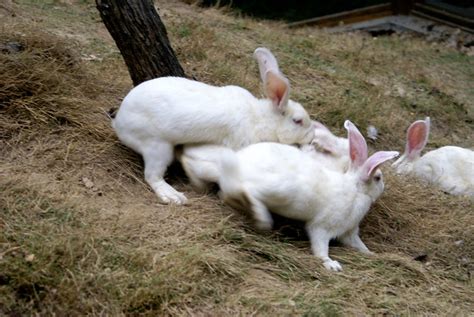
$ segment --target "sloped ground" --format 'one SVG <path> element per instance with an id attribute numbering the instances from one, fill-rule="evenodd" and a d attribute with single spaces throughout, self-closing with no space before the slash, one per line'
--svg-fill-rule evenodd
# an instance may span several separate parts
<path id="1" fill-rule="evenodd" d="M 469 315 L 474 312 L 473 287 L 474 225 L 472 201 L 461 197 L 452 197 L 406 178 L 398 178 L 385 168 L 387 191 L 374 206 L 361 227 L 362 237 L 377 255 L 368 257 L 335 245 L 329 252 L 345 266 L 342 273 L 327 272 L 311 255 L 309 245 L 296 224 L 268 234 L 257 233 L 243 215 L 221 204 L 213 194 L 201 195 L 194 193 L 183 176 L 174 176 L 169 180 L 190 198 L 190 207 L 162 206 L 143 180 L 141 159 L 118 143 L 105 112 L 116 106 L 131 87 L 126 68 L 92 4 L 76 2 L 46 4 L 35 1 L 20 1 L 0 7 L 1 20 L 0 87 L 0 314 L 31 315 L 135 314 L 200 315 L 338 314 Z M 395 37 L 373 39 L 362 34 L 331 35 L 312 29 L 288 30 L 281 24 L 237 17 L 228 12 L 200 8 L 173 1 L 159 1 L 160 12 L 180 60 L 188 74 L 212 84 L 238 84 L 260 94 L 257 68 L 250 55 L 257 46 L 267 46 L 276 54 L 293 87 L 292 98 L 303 103 L 312 115 L 342 134 L 342 121 L 348 117 L 364 130 L 370 123 L 379 128 L 380 138 L 371 145 L 372 149 L 403 149 L 405 131 L 410 122 L 430 114 L 433 126 L 429 147 L 452 144 L 473 147 L 474 85 L 474 59 L 454 50 L 416 38 L 402 39 Z M 17 53 L 9 50 L 12 43 L 21 48 Z"/>

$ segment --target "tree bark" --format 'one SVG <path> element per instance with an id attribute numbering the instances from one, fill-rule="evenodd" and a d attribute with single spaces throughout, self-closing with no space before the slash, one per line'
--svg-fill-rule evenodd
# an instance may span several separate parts
<path id="1" fill-rule="evenodd" d="M 144 81 L 158 77 L 169 76 L 174 76 L 185 77 L 185 73 L 178 60 L 169 42 L 166 29 L 154 7 L 152 0 L 96 0 L 96 6 L 106 27 L 113 38 L 123 57 L 128 68 L 130 75 L 135 86 Z"/>

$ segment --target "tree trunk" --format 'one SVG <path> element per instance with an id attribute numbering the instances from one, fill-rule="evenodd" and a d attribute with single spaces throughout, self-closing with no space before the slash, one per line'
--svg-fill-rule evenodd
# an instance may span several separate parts
<path id="1" fill-rule="evenodd" d="M 184 71 L 177 59 L 168 39 L 166 29 L 154 7 L 152 0 L 96 0 L 96 5 L 98 10 L 105 25 L 115 41 L 124 59 L 129 71 L 131 77 L 135 86 L 144 81 L 158 77 L 169 76 L 174 76 L 185 77 Z"/>

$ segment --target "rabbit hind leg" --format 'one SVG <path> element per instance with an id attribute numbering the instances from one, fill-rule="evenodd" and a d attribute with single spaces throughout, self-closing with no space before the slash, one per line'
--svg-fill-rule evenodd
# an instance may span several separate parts
<path id="1" fill-rule="evenodd" d="M 253 216 L 256 222 L 256 227 L 261 230 L 268 230 L 272 229 L 273 225 L 273 219 L 265 204 L 255 197 L 251 195 L 247 194 L 247 197 L 250 204 L 250 208 Z"/>
<path id="2" fill-rule="evenodd" d="M 184 194 L 180 193 L 167 183 L 163 178 L 167 168 L 173 160 L 174 152 L 174 148 L 172 144 L 161 140 L 156 140 L 148 144 L 146 148 L 142 153 L 145 165 L 145 179 L 155 192 L 162 203 L 167 204 L 171 203 L 180 205 L 187 203 L 187 199 Z"/>

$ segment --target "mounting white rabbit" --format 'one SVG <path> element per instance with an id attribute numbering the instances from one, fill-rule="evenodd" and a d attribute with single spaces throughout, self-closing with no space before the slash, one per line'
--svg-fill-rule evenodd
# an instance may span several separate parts
<path id="1" fill-rule="evenodd" d="M 219 165 L 223 150 L 221 145 L 186 145 L 177 157 L 195 189 L 199 191 L 207 191 L 209 183 L 218 183 L 220 174 L 220 170 Z M 315 160 L 324 167 L 338 171 L 344 172 L 348 169 L 350 161 L 349 154 L 349 144 L 348 139 L 335 136 L 326 126 L 317 121 L 312 121 L 314 129 L 314 137 L 310 144 L 301 145 L 300 150 Z"/>
<path id="2" fill-rule="evenodd" d="M 446 192 L 455 195 L 465 195 L 474 196 L 474 151 L 456 146 L 445 146 L 427 153 L 421 156 L 422 151 L 426 145 L 428 140 L 430 127 L 430 118 L 426 116 L 425 120 L 418 120 L 412 123 L 407 131 L 407 142 L 404 154 L 395 162 L 392 165 L 399 174 L 410 174 L 430 183 L 436 185 Z"/>
<path id="3" fill-rule="evenodd" d="M 144 82 L 132 89 L 123 101 L 113 122 L 113 126 L 119 138 L 124 144 L 142 155 L 145 163 L 145 178 L 163 203 L 185 204 L 187 200 L 185 196 L 166 183 L 163 177 L 168 165 L 172 162 L 174 155 L 174 146 L 181 144 L 217 144 L 236 149 L 258 142 L 271 141 L 289 144 L 306 144 L 312 140 L 314 132 L 309 115 L 299 103 L 289 100 L 290 85 L 279 69 L 276 59 L 267 48 L 257 48 L 254 53 L 265 89 L 267 99 L 257 99 L 249 91 L 237 86 L 217 87 L 179 77 L 163 77 Z"/>

